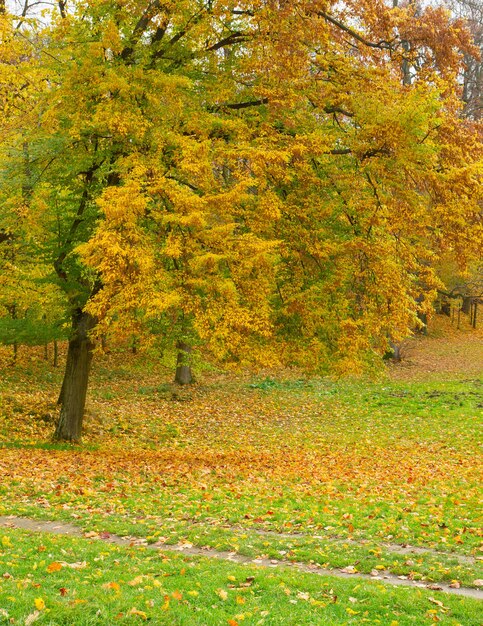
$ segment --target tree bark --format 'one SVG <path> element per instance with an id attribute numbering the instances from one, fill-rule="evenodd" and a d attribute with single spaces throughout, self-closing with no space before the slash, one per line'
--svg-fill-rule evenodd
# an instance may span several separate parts
<path id="1" fill-rule="evenodd" d="M 69 342 L 65 372 L 61 390 L 58 401 L 61 406 L 59 419 L 54 436 L 56 440 L 80 442 L 82 434 L 82 428 L 87 391 L 90 368 L 93 354 L 94 344 L 89 334 L 96 324 L 95 318 L 79 309 L 73 316 L 73 334 Z"/>
<path id="2" fill-rule="evenodd" d="M 177 364 L 174 382 L 181 385 L 192 384 L 194 381 L 191 368 L 192 352 L 192 347 L 188 344 L 182 341 L 178 341 L 177 344 L 178 353 L 177 358 Z"/>
<path id="3" fill-rule="evenodd" d="M 393 353 L 393 357 L 392 358 L 394 362 L 400 362 L 401 360 L 401 346 L 391 341 L 390 340 L 389 345 Z"/>

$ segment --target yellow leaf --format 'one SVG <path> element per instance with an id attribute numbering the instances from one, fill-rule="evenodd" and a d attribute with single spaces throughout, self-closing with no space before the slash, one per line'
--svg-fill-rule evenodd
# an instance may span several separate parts
<path id="1" fill-rule="evenodd" d="M 350 615 L 354 615 L 359 614 L 359 611 L 356 611 L 350 608 L 351 607 L 346 607 L 346 612 Z"/>
<path id="2" fill-rule="evenodd" d="M 172 594 L 173 599 L 180 601 L 182 598 L 182 593 L 180 591 L 176 590 L 175 590 Z"/>
<path id="3" fill-rule="evenodd" d="M 133 607 L 128 611 L 128 615 L 135 615 L 140 617 L 144 620 L 147 620 L 147 615 L 145 612 L 138 610 L 137 609 Z"/>
<path id="4" fill-rule="evenodd" d="M 37 598 L 34 600 L 34 604 L 37 610 L 41 611 L 44 610 L 46 605 L 45 604 L 44 600 L 41 598 Z"/>
<path id="5" fill-rule="evenodd" d="M 6 536 L 3 536 L 2 539 L 2 545 L 5 547 L 13 547 L 13 545 L 11 542 L 10 538 Z"/>
<path id="6" fill-rule="evenodd" d="M 169 609 L 170 601 L 169 596 L 165 595 L 167 596 L 164 596 L 164 603 L 161 608 L 162 608 L 163 611 L 167 611 Z"/>
<path id="7" fill-rule="evenodd" d="M 448 607 L 445 607 L 442 601 L 436 599 L 432 597 L 430 597 L 429 596 L 428 601 L 440 607 L 444 610 L 449 610 Z"/>
<path id="8" fill-rule="evenodd" d="M 236 599 L 236 603 L 240 605 L 243 604 L 245 604 L 245 599 L 241 596 L 237 596 Z"/>
<path id="9" fill-rule="evenodd" d="M 195 590 L 191 590 L 193 591 L 188 591 L 188 595 L 193 596 L 195 597 L 199 595 L 199 592 Z"/>
<path id="10" fill-rule="evenodd" d="M 228 597 L 228 592 L 222 589 L 218 589 L 216 592 L 219 597 L 222 601 L 226 601 Z"/>

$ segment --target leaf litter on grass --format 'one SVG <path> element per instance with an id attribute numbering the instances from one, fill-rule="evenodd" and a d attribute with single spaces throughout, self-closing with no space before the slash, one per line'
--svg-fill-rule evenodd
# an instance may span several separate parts
<path id="1" fill-rule="evenodd" d="M 477 513 L 480 490 L 481 462 L 477 443 L 481 419 L 481 380 L 474 371 L 455 374 L 447 362 L 442 373 L 421 371 L 414 354 L 429 349 L 436 362 L 444 344 L 430 338 L 418 341 L 412 357 L 416 365 L 392 371 L 390 379 L 377 382 L 313 380 L 306 384 L 297 372 L 278 379 L 272 371 L 257 378 L 212 375 L 188 391 L 175 391 L 161 380 L 157 370 L 144 374 L 128 363 L 113 376 L 94 376 L 84 445 L 75 447 L 49 444 L 55 414 L 52 402 L 58 388 L 44 371 L 37 390 L 30 375 L 23 379 L 19 370 L 9 380 L 0 411 L 1 474 L 0 513 L 26 514 L 44 518 L 75 519 L 87 530 L 145 535 L 150 542 L 164 536 L 169 543 L 183 541 L 273 558 L 285 551 L 292 559 L 319 562 L 335 567 L 348 567 L 361 560 L 357 567 L 369 572 L 378 565 L 398 574 L 469 584 L 483 576 L 476 570 L 482 553 Z M 386 545 L 413 546 L 435 551 L 436 555 L 394 555 Z M 456 340 L 476 351 L 474 335 L 464 333 Z M 107 372 L 116 359 L 113 355 L 102 366 Z M 451 556 L 474 559 L 467 563 Z"/>

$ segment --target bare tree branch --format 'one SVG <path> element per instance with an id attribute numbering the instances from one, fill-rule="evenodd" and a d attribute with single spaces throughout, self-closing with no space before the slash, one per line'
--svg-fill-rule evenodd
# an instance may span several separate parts
<path id="1" fill-rule="evenodd" d="M 372 42 L 368 40 L 354 30 L 344 24 L 329 14 L 322 11 L 318 11 L 317 14 L 318 16 L 323 18 L 327 21 L 336 26 L 343 31 L 347 33 L 352 37 L 361 43 L 368 47 L 380 49 L 391 50 L 393 49 L 393 42 L 382 40 L 378 42 Z"/>

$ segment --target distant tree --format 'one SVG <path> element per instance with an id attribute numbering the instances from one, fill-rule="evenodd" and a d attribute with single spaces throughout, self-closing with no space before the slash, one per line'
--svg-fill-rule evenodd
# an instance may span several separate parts
<path id="1" fill-rule="evenodd" d="M 481 120 L 483 115 L 483 4 L 478 0 L 448 0 L 447 4 L 455 14 L 457 16 L 465 21 L 471 33 L 475 45 L 478 49 L 480 55 L 465 53 L 464 58 L 463 79 L 462 98 L 465 104 L 463 111 L 464 115 L 475 120 Z"/>

